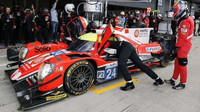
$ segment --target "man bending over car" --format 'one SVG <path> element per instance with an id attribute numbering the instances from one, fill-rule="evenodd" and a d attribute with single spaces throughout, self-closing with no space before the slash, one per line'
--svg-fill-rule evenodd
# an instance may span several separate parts
<path id="1" fill-rule="evenodd" d="M 105 48 L 112 48 L 117 50 L 118 64 L 119 69 L 123 76 L 126 82 L 126 85 L 122 87 L 119 88 L 124 91 L 130 90 L 135 88 L 135 87 L 132 80 L 130 72 L 128 71 L 127 64 L 129 58 L 140 70 L 144 72 L 150 77 L 155 80 L 154 85 L 162 85 L 164 83 L 162 79 L 158 77 L 159 76 L 148 67 L 144 64 L 143 63 L 139 57 L 135 49 L 130 43 L 123 41 L 110 41 L 106 43 Z M 103 53 L 104 50 L 103 49 L 101 53 Z"/>

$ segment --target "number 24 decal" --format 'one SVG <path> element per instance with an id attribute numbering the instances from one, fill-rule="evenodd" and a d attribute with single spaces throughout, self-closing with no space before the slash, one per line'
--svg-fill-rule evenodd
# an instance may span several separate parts
<path id="1" fill-rule="evenodd" d="M 109 80 L 113 79 L 117 77 L 117 67 L 113 67 L 115 68 L 110 68 L 105 70 L 105 77 L 106 75 L 105 80 Z"/>

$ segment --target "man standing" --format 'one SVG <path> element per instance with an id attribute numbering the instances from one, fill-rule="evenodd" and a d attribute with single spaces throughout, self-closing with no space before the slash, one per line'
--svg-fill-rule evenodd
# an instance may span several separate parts
<path id="1" fill-rule="evenodd" d="M 39 39 L 36 39 L 42 43 L 48 43 L 49 39 L 49 35 L 50 21 L 50 17 L 49 10 L 45 8 L 42 10 L 42 14 L 39 14 L 35 16 L 33 20 L 35 29 L 37 32 L 37 38 Z"/>
<path id="2" fill-rule="evenodd" d="M 115 26 L 117 27 L 124 28 L 126 20 L 125 16 L 125 12 L 123 10 L 120 14 L 120 16 L 117 16 L 115 20 Z"/>
<path id="3" fill-rule="evenodd" d="M 51 22 L 52 30 L 51 41 L 57 41 L 57 35 L 58 21 L 58 14 L 56 8 L 58 0 L 56 0 L 52 8 L 50 14 L 51 12 Z"/>
<path id="4" fill-rule="evenodd" d="M 13 36 L 13 29 L 16 29 L 14 16 L 13 15 L 11 12 L 11 11 L 10 7 L 6 7 L 6 13 L 2 15 L 2 19 L 4 32 L 4 43 L 6 48 L 8 46 L 8 42 L 9 40 L 11 44 L 14 45 L 15 45 L 15 42 Z"/>
<path id="5" fill-rule="evenodd" d="M 187 80 L 187 66 L 186 66 L 188 62 L 187 57 L 188 57 L 188 53 L 190 50 L 192 45 L 191 40 L 193 35 L 194 29 L 194 22 L 193 18 L 189 16 L 187 5 L 187 3 L 179 0 L 180 1 L 177 1 L 171 10 L 171 11 L 175 13 L 173 15 L 175 20 L 177 20 L 179 26 L 178 29 L 177 38 L 177 42 L 175 46 L 176 46 L 177 50 L 177 56 L 175 62 L 175 66 L 173 75 L 171 79 L 164 81 L 174 86 L 171 88 L 178 90 L 184 89 L 185 88 L 185 84 Z M 177 80 L 179 76 L 180 74 L 180 82 L 179 84 L 175 86 L 175 80 Z"/>
<path id="6" fill-rule="evenodd" d="M 22 41 L 19 39 L 19 34 L 21 26 L 22 18 L 22 13 L 20 9 L 18 4 L 15 4 L 15 5 L 12 11 L 15 19 L 16 29 L 14 31 L 14 41 L 18 42 Z"/>

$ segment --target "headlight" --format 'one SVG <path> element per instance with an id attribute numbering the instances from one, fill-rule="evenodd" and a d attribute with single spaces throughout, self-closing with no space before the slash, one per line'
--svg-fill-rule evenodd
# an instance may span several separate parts
<path id="1" fill-rule="evenodd" d="M 38 82 L 42 82 L 44 79 L 46 77 L 51 74 L 52 74 L 53 70 L 54 72 L 55 64 L 51 63 L 48 63 L 44 64 L 44 63 L 40 66 L 38 74 Z"/>
<path id="2" fill-rule="evenodd" d="M 19 58 L 20 60 L 24 60 L 28 52 L 28 48 L 24 47 L 23 46 L 20 50 L 19 54 Z"/>

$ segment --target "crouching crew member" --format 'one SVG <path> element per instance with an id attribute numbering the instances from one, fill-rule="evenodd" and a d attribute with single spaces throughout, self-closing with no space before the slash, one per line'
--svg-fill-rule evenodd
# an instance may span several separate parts
<path id="1" fill-rule="evenodd" d="M 187 3 L 179 0 L 180 1 L 177 1 L 171 10 L 171 11 L 175 13 L 173 15 L 175 20 L 177 20 L 178 24 L 179 24 L 177 37 L 177 41 L 175 46 L 177 47 L 177 56 L 175 62 L 175 66 L 173 75 L 171 79 L 167 80 L 164 81 L 168 83 L 170 83 L 173 87 L 171 88 L 178 90 L 183 89 L 185 88 L 185 84 L 187 79 L 187 66 L 186 66 L 188 62 L 187 57 L 188 57 L 188 53 L 190 50 L 192 45 L 191 40 L 193 35 L 194 27 L 194 22 L 193 18 L 189 16 L 187 5 Z M 179 76 L 180 74 L 180 82 L 179 84 L 175 86 L 175 80 L 177 80 Z"/>
<path id="2" fill-rule="evenodd" d="M 159 78 L 157 74 L 150 69 L 150 68 L 143 64 L 143 63 L 139 57 L 135 49 L 130 43 L 123 41 L 111 41 L 106 43 L 105 48 L 107 47 L 112 48 L 117 50 L 118 64 L 119 70 L 122 74 L 126 82 L 127 82 L 125 86 L 119 88 L 124 91 L 130 90 L 135 88 L 135 87 L 132 81 L 131 75 L 128 70 L 127 65 L 128 59 L 130 59 L 133 63 L 134 64 L 139 68 L 140 68 L 140 70 L 144 72 L 150 77 L 155 80 L 154 85 L 162 85 L 164 83 L 161 78 Z"/>
<path id="3" fill-rule="evenodd" d="M 44 10 L 43 8 L 42 14 L 40 14 L 34 17 L 33 22 L 34 22 L 35 30 L 37 31 L 38 41 L 40 41 L 42 43 L 48 43 L 49 39 L 50 27 L 50 17 L 49 10 L 45 8 Z"/>

